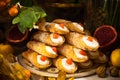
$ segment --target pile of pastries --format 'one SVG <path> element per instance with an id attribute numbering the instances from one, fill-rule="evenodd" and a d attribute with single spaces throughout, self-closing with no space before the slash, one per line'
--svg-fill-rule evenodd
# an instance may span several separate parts
<path id="1" fill-rule="evenodd" d="M 80 23 L 70 21 L 62 19 L 56 19 L 51 22 L 46 22 L 43 24 L 38 24 L 39 27 L 37 32 L 33 35 L 31 40 L 26 44 L 28 49 L 27 51 L 22 52 L 23 59 L 24 58 L 30 62 L 36 67 L 40 69 L 46 69 L 52 66 L 56 67 L 58 70 L 62 70 L 67 72 L 65 73 L 74 73 L 81 69 L 87 69 L 92 67 L 93 65 L 94 67 L 94 63 L 106 63 L 108 59 L 107 59 L 106 55 L 101 52 L 98 50 L 99 46 L 99 44 L 97 40 L 86 32 L 83 25 Z"/>

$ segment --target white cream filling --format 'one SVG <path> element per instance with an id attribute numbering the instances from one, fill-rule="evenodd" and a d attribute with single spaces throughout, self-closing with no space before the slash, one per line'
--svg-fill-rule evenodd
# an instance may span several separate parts
<path id="1" fill-rule="evenodd" d="M 75 22 L 72 23 L 80 30 L 83 31 L 84 29 L 81 25 Z"/>
<path id="2" fill-rule="evenodd" d="M 75 65 L 72 61 L 72 64 L 68 64 L 66 63 L 67 59 L 65 58 L 62 59 L 62 64 L 65 69 L 70 70 L 74 70 L 75 69 Z"/>
<path id="3" fill-rule="evenodd" d="M 52 47 L 48 46 L 46 46 L 46 49 L 48 53 L 52 54 L 56 54 L 57 53 L 53 51 Z"/>
<path id="4" fill-rule="evenodd" d="M 53 38 L 53 34 L 50 34 L 50 37 L 53 43 L 62 43 L 64 41 L 62 37 L 63 36 L 58 35 L 60 36 L 57 38 Z"/>
<path id="5" fill-rule="evenodd" d="M 99 44 L 96 40 L 93 39 L 93 41 L 89 41 L 88 38 L 88 36 L 84 36 L 82 39 L 85 43 L 87 46 L 94 48 L 100 45 Z"/>
<path id="6" fill-rule="evenodd" d="M 41 65 L 45 65 L 49 64 L 49 61 L 47 59 L 44 61 L 43 61 L 39 58 L 41 58 L 41 55 L 37 55 L 37 62 Z"/>
<path id="7" fill-rule="evenodd" d="M 55 27 L 63 31 L 68 31 L 67 27 L 65 25 L 63 29 L 59 24 L 55 24 Z"/>
<path id="8" fill-rule="evenodd" d="M 89 58 L 88 57 L 81 54 L 80 53 L 81 49 L 75 48 L 73 49 L 76 56 L 81 59 L 85 58 Z"/>

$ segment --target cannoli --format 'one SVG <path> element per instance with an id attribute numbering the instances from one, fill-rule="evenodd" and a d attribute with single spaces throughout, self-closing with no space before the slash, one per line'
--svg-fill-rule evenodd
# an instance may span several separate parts
<path id="1" fill-rule="evenodd" d="M 88 60 L 88 61 L 80 63 L 78 63 L 78 65 L 80 68 L 87 69 L 92 67 L 93 66 L 93 62 L 90 60 Z"/>
<path id="2" fill-rule="evenodd" d="M 56 19 L 54 20 L 53 21 L 53 22 L 61 24 L 61 23 L 65 25 L 70 31 L 73 31 L 81 33 L 85 33 L 84 30 L 84 28 L 82 24 L 81 23 L 73 22 L 67 20 L 61 19 Z"/>
<path id="3" fill-rule="evenodd" d="M 61 34 L 65 34 L 69 33 L 69 30 L 64 24 L 60 23 L 62 24 L 54 23 L 50 23 L 48 22 L 43 25 L 45 26 L 39 26 L 39 30 L 51 32 Z"/>
<path id="4" fill-rule="evenodd" d="M 32 63 L 35 67 L 42 69 L 44 69 L 50 67 L 52 63 L 50 59 L 42 55 L 38 54 L 38 53 L 31 50 L 27 50 L 27 51 L 22 52 L 22 56 L 27 60 Z"/>
<path id="5" fill-rule="evenodd" d="M 88 56 L 87 56 L 86 52 L 81 49 L 80 49 L 68 44 L 63 44 L 62 46 L 58 47 L 58 50 L 59 54 L 60 54 L 68 58 L 72 58 L 73 61 L 78 62 L 84 62 L 88 60 Z"/>
<path id="6" fill-rule="evenodd" d="M 50 58 L 54 58 L 57 57 L 58 53 L 57 55 L 57 48 L 56 47 L 52 47 L 45 44 L 41 42 L 35 41 L 30 41 L 27 43 L 27 47 L 32 50 L 35 51 L 40 54 Z"/>
<path id="7" fill-rule="evenodd" d="M 39 31 L 39 32 L 36 33 L 33 37 L 34 40 L 40 41 L 46 43 L 47 45 L 54 46 L 58 46 L 62 45 L 65 41 L 65 38 L 62 36 L 56 33 L 52 33 Z"/>
<path id="8" fill-rule="evenodd" d="M 99 46 L 99 44 L 97 40 L 93 37 L 91 36 L 86 36 L 88 35 L 84 36 L 80 39 L 80 43 L 85 47 L 83 49 L 90 51 L 94 51 L 98 50 Z M 81 47 L 82 49 L 82 46 Z"/>
<path id="9" fill-rule="evenodd" d="M 97 59 L 99 56 L 99 51 L 98 50 L 96 51 L 88 51 L 88 53 L 87 53 L 90 59 Z"/>
<path id="10" fill-rule="evenodd" d="M 71 33 L 66 34 L 66 39 L 68 43 L 75 46 L 84 50 L 91 51 L 95 51 L 99 48 L 99 44 L 97 40 L 93 37 L 92 36 L 84 35 L 74 32 L 69 32 Z"/>
<path id="11" fill-rule="evenodd" d="M 93 61 L 97 62 L 95 63 L 104 63 L 108 62 L 108 58 L 107 57 L 104 53 L 100 52 L 99 53 L 99 57 Z"/>
<path id="12" fill-rule="evenodd" d="M 84 32 L 85 34 L 84 29 L 84 28 L 82 24 L 81 23 L 73 22 L 68 22 L 67 25 L 66 25 L 69 30 L 81 33 L 83 34 Z"/>
<path id="13" fill-rule="evenodd" d="M 63 19 L 56 19 L 51 22 L 56 23 L 61 24 L 61 23 L 66 25 L 66 23 L 70 22 L 70 21 Z"/>
<path id="14" fill-rule="evenodd" d="M 40 32 L 41 31 L 49 31 L 47 28 L 47 26 L 48 28 L 51 23 L 50 22 L 46 22 L 42 24 L 38 23 L 40 24 L 38 24 Z"/>
<path id="15" fill-rule="evenodd" d="M 58 56 L 57 58 L 53 59 L 53 63 L 58 69 L 66 72 L 67 73 L 75 73 L 77 71 L 78 67 L 75 62 L 73 62 L 71 58 L 67 58 L 62 56 Z"/>

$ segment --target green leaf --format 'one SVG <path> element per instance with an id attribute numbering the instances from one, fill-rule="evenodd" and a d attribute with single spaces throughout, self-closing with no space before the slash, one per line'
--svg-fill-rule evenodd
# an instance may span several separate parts
<path id="1" fill-rule="evenodd" d="M 32 9 L 32 11 L 33 9 L 38 19 L 41 18 L 48 16 L 47 15 L 44 10 L 40 7 L 36 6 L 33 6 Z"/>
<path id="2" fill-rule="evenodd" d="M 19 17 L 15 17 L 12 21 L 12 24 L 15 24 L 20 22 L 20 18 Z"/>
<path id="3" fill-rule="evenodd" d="M 37 17 L 37 19 L 42 18 L 47 16 L 47 14 L 43 12 L 35 12 L 35 14 Z"/>
<path id="4" fill-rule="evenodd" d="M 22 14 L 19 15 L 20 19 L 20 22 L 21 26 L 24 26 L 28 28 L 32 28 L 34 23 L 37 22 L 37 19 L 35 14 L 33 13 L 35 12 L 30 9 L 28 9 L 26 10 L 20 13 Z"/>
<path id="5" fill-rule="evenodd" d="M 42 18 L 46 16 L 47 16 L 47 15 L 43 9 L 37 6 L 32 6 L 34 7 L 23 7 L 20 11 L 19 15 L 13 19 L 12 23 L 14 24 L 18 24 L 19 26 L 20 31 L 22 31 L 24 33 L 27 28 L 32 29 L 34 24 L 38 21 L 38 19 Z"/>
<path id="6" fill-rule="evenodd" d="M 25 33 L 25 32 L 27 28 L 26 28 L 22 26 L 18 25 L 18 29 L 23 33 Z"/>

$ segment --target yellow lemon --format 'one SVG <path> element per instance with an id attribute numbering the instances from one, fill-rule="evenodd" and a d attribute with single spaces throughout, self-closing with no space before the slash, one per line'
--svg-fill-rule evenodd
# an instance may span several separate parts
<path id="1" fill-rule="evenodd" d="M 9 55 L 9 54 L 14 52 L 14 50 L 12 46 L 8 44 L 2 44 L 1 42 L 0 47 L 0 53 L 6 55 L 4 54 L 8 55 Z"/>
<path id="2" fill-rule="evenodd" d="M 111 62 L 113 66 L 120 67 L 120 49 L 116 49 L 112 51 L 110 59 L 111 59 Z"/>

